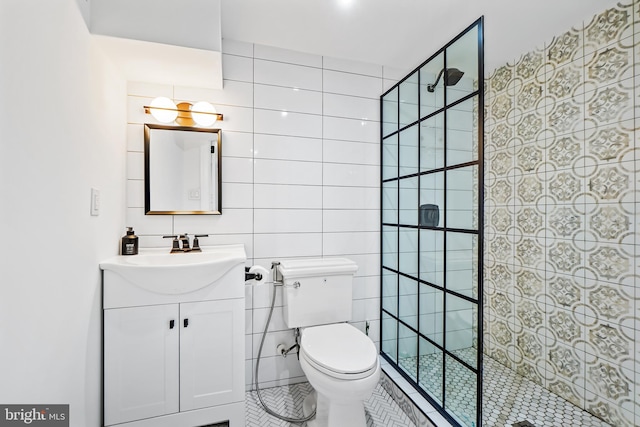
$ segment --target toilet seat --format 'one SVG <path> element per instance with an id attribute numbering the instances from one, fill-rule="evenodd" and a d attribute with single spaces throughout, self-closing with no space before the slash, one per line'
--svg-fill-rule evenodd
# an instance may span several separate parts
<path id="1" fill-rule="evenodd" d="M 316 369 L 332 377 L 340 379 L 353 380 L 367 377 L 375 371 L 378 363 L 378 356 L 375 346 L 369 337 L 354 327 L 346 323 L 340 323 L 310 327 L 303 330 L 301 341 L 301 356 Z"/>

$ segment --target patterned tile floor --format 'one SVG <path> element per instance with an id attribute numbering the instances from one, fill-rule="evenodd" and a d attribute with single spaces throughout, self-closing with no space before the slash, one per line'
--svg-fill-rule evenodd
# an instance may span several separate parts
<path id="1" fill-rule="evenodd" d="M 367 427 L 413 427 L 415 426 L 379 383 L 372 395 L 365 403 Z M 262 390 L 261 394 L 268 406 L 279 413 L 294 417 L 302 417 L 302 400 L 313 390 L 308 383 L 299 383 L 294 385 L 270 388 Z M 261 406 L 255 391 L 246 393 L 246 427 L 282 427 L 297 426 L 300 424 L 292 424 L 278 419 L 266 413 Z"/>
<path id="2" fill-rule="evenodd" d="M 519 375 L 493 359 L 485 356 L 484 360 L 483 405 L 483 418 L 485 426 L 510 427 L 518 422 L 527 420 L 537 427 L 578 427 L 609 427 L 610 425 L 531 381 Z"/>
<path id="3" fill-rule="evenodd" d="M 484 357 L 483 425 L 487 427 L 512 427 L 526 420 L 536 427 L 610 427 L 610 425 L 516 373 L 490 358 Z M 379 384 L 365 405 L 368 427 L 413 427 L 414 425 L 397 404 Z M 311 392 L 311 387 L 307 382 L 288 386 L 276 387 L 263 390 L 263 397 L 270 408 L 294 417 L 302 417 L 302 402 L 305 396 Z M 264 412 L 255 392 L 246 392 L 246 427 L 281 427 L 298 426 L 277 419 Z M 475 401 L 475 387 L 470 384 L 476 379 L 462 373 L 455 382 L 461 392 L 455 394 L 455 402 L 459 403 L 461 408 L 466 408 L 465 404 Z M 423 359 L 423 366 L 432 366 L 432 376 L 428 376 L 429 368 L 421 370 L 424 375 L 420 379 L 421 384 L 432 389 L 437 386 L 436 374 L 441 368 L 442 364 L 434 360 Z M 401 366 L 406 370 L 413 371 L 415 360 L 401 360 Z M 448 372 L 451 377 L 456 372 Z"/>
<path id="4" fill-rule="evenodd" d="M 489 427 L 511 427 L 520 422 L 528 421 L 535 427 L 563 427 L 567 426 L 594 427 L 610 427 L 605 422 L 507 368 L 489 357 L 484 357 L 483 407 L 483 425 Z M 476 393 L 475 377 L 460 365 L 454 365 L 462 369 L 447 370 L 447 383 L 455 386 L 456 391 L 450 394 L 450 408 L 457 408 L 456 412 L 463 421 L 474 419 Z M 442 358 L 436 355 L 420 356 L 420 372 L 419 384 L 429 391 L 441 390 L 442 380 Z M 416 358 L 400 359 L 400 365 L 409 375 L 416 370 Z M 475 350 L 467 354 L 457 354 L 466 360 L 475 355 Z M 468 425 L 473 425 L 469 420 Z"/>

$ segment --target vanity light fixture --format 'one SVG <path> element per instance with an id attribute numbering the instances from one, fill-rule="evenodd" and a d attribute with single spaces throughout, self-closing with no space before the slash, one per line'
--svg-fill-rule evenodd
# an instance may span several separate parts
<path id="1" fill-rule="evenodd" d="M 176 104 L 168 98 L 164 97 L 158 97 L 153 100 L 149 106 L 144 106 L 145 113 L 150 114 L 158 121 L 162 123 L 170 123 L 175 121 L 178 124 L 184 126 L 192 126 L 196 125 L 205 126 L 211 126 L 218 120 L 223 120 L 223 115 L 216 112 L 215 108 L 209 102 L 201 101 L 194 104 L 187 102 L 183 102 Z"/>
<path id="2" fill-rule="evenodd" d="M 198 124 L 204 126 L 211 126 L 218 118 L 222 119 L 222 115 L 218 115 L 214 107 L 208 102 L 204 101 L 200 101 L 192 105 L 191 110 L 191 115 L 194 121 Z"/>
<path id="3" fill-rule="evenodd" d="M 152 101 L 150 106 L 145 106 L 145 113 L 150 114 L 157 120 L 163 123 L 168 123 L 172 122 L 177 118 L 178 114 L 177 107 L 175 103 L 168 98 L 164 97 L 157 97 Z"/>

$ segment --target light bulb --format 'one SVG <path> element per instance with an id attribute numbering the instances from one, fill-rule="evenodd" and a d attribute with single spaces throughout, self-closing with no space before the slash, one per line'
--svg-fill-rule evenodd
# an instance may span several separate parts
<path id="1" fill-rule="evenodd" d="M 174 102 L 168 98 L 164 97 L 156 97 L 151 103 L 150 107 L 150 112 L 153 117 L 158 121 L 164 123 L 168 123 L 172 122 L 177 118 L 178 114 L 177 108 Z M 172 110 L 166 110 L 168 109 L 174 109 Z"/>
<path id="2" fill-rule="evenodd" d="M 194 104 L 191 109 L 191 115 L 193 120 L 198 124 L 202 126 L 210 126 L 214 124 L 217 119 L 216 112 L 215 108 L 208 102 L 204 101 L 201 101 Z M 204 113 L 214 113 L 212 114 L 202 114 Z"/>

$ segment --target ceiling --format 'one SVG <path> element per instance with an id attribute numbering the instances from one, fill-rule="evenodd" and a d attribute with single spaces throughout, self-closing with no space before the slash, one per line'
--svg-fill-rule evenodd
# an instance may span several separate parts
<path id="1" fill-rule="evenodd" d="M 524 53 L 547 42 L 555 35 L 560 34 L 573 26 L 578 27 L 598 13 L 615 5 L 617 0 L 377 0 L 222 0 L 222 38 L 278 47 L 309 53 L 397 67 L 409 71 L 417 66 L 483 14 L 485 21 L 485 71 L 489 72 Z"/>

